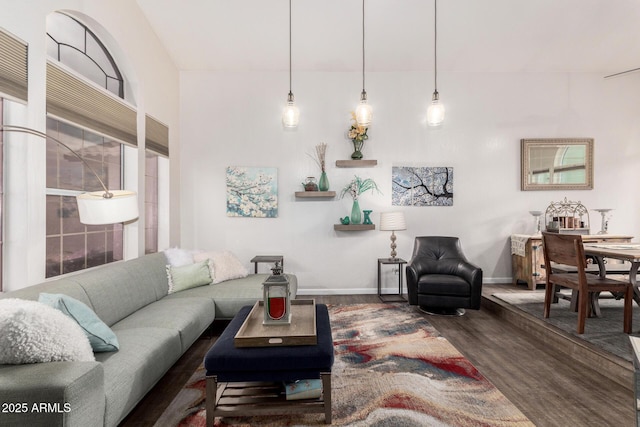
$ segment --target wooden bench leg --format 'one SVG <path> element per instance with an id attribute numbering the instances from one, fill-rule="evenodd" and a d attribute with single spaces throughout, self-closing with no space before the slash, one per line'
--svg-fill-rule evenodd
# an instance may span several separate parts
<path id="1" fill-rule="evenodd" d="M 214 424 L 214 415 L 217 399 L 217 376 L 207 376 L 206 379 L 206 419 L 206 427 L 212 427 Z"/>
<path id="2" fill-rule="evenodd" d="M 325 424 L 331 424 L 332 420 L 332 403 L 331 376 L 331 372 L 324 372 L 326 373 L 321 373 L 321 377 L 323 390 L 323 397 L 325 413 Z"/>

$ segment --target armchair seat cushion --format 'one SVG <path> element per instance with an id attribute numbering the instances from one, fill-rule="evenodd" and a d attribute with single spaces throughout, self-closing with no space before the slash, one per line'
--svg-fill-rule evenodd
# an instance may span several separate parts
<path id="1" fill-rule="evenodd" d="M 469 296 L 471 292 L 471 285 L 466 280 L 459 276 L 439 274 L 430 274 L 419 277 L 417 286 L 418 294 L 424 294 L 450 296 Z"/>

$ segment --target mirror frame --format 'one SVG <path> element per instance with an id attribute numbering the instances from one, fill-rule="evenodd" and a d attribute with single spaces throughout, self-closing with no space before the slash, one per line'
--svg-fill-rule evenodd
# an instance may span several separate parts
<path id="1" fill-rule="evenodd" d="M 593 189 L 593 154 L 594 138 L 565 138 L 557 139 L 554 138 L 550 139 L 521 139 L 521 191 L 544 190 L 589 190 Z M 527 179 L 529 172 L 530 148 L 536 146 L 549 146 L 551 145 L 582 145 L 586 146 L 585 171 L 586 182 L 582 184 L 530 184 Z"/>

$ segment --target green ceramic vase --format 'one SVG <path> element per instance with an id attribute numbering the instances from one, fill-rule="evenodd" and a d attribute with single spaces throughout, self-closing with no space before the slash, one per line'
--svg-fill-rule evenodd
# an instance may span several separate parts
<path id="1" fill-rule="evenodd" d="M 361 212 L 358 200 L 354 200 L 353 202 L 350 220 L 352 225 L 353 224 L 361 224 L 362 220 L 362 212 Z"/>
<path id="2" fill-rule="evenodd" d="M 325 171 L 322 171 L 318 184 L 318 187 L 319 191 L 328 191 L 329 189 L 329 181 Z"/>

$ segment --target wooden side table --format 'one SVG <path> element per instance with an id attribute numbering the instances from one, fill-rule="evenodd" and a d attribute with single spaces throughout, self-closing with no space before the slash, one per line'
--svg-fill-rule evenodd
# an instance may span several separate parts
<path id="1" fill-rule="evenodd" d="M 513 284 L 526 283 L 529 290 L 535 290 L 538 285 L 543 285 L 546 283 L 545 272 L 543 267 L 544 263 L 541 235 L 511 235 Z M 521 245 L 514 244 L 517 239 Z"/>
<path id="2" fill-rule="evenodd" d="M 403 265 L 408 262 L 400 258 L 378 258 L 378 279 L 377 284 L 378 296 L 382 302 L 395 302 L 408 301 L 402 296 L 403 276 Z M 398 276 L 399 278 L 398 283 L 399 289 L 398 294 L 382 294 L 381 283 L 381 268 L 383 264 L 389 264 L 398 266 Z"/>
<path id="3" fill-rule="evenodd" d="M 250 262 L 254 263 L 254 273 L 258 274 L 258 263 L 271 263 L 280 262 L 280 266 L 284 269 L 283 255 L 259 255 L 252 258 Z"/>

